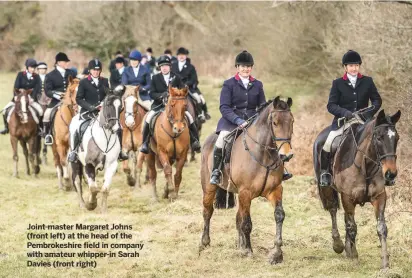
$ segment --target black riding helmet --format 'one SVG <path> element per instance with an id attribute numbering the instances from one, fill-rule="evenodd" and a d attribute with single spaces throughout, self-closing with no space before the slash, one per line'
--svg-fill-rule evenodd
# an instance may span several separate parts
<path id="1" fill-rule="evenodd" d="M 357 64 L 361 65 L 362 64 L 362 60 L 361 57 L 358 52 L 351 50 L 350 50 L 344 54 L 342 58 L 342 65 L 353 64 Z"/>
<path id="2" fill-rule="evenodd" d="M 36 60 L 30 58 L 26 60 L 25 64 L 26 68 L 31 67 L 35 68 L 37 67 L 37 63 Z"/>
<path id="3" fill-rule="evenodd" d="M 88 68 L 89 70 L 93 69 L 98 70 L 102 70 L 102 63 L 97 59 L 92 59 L 94 60 L 90 60 L 88 64 Z"/>
<path id="4" fill-rule="evenodd" d="M 176 56 L 177 55 L 181 54 L 185 55 L 189 55 L 189 53 L 188 49 L 184 48 L 185 47 L 181 47 L 179 48 L 178 48 Z"/>
<path id="5" fill-rule="evenodd" d="M 158 61 L 158 65 L 159 67 L 163 65 L 169 65 L 170 67 L 171 63 L 171 59 L 166 55 L 163 55 L 159 57 Z"/>
<path id="6" fill-rule="evenodd" d="M 254 65 L 254 61 L 252 55 L 248 52 L 245 50 L 244 50 L 236 56 L 235 62 L 235 66 L 242 65 L 248 66 L 252 66 Z"/>

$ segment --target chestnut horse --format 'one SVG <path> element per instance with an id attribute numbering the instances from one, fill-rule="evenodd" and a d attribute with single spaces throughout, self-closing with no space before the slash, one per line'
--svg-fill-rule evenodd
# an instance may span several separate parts
<path id="1" fill-rule="evenodd" d="M 149 181 L 152 186 L 154 199 L 157 200 L 156 185 L 156 154 L 162 166 L 167 181 L 164 189 L 163 198 L 168 199 L 170 190 L 175 192 L 170 198 L 173 199 L 177 198 L 180 185 L 182 178 L 182 171 L 187 158 L 188 151 L 190 146 L 190 139 L 187 119 L 185 117 L 185 113 L 187 106 L 188 87 L 181 89 L 172 87 L 169 83 L 169 95 L 165 110 L 161 112 L 155 124 L 153 136 L 151 138 L 151 152 L 146 156 L 147 165 L 149 172 Z M 172 166 L 175 161 L 176 172 L 173 183 L 172 176 Z"/>
<path id="2" fill-rule="evenodd" d="M 67 153 L 69 149 L 69 128 L 71 120 L 77 113 L 76 95 L 80 80 L 76 78 L 74 80 L 70 75 L 69 80 L 69 84 L 61 104 L 56 113 L 53 125 L 53 133 L 54 141 L 52 145 L 52 149 L 54 158 L 54 162 L 56 169 L 59 185 L 59 189 L 63 190 L 63 182 L 67 191 L 71 188 L 68 168 L 67 157 Z"/>
<path id="3" fill-rule="evenodd" d="M 20 89 L 15 91 L 16 95 L 14 109 L 10 116 L 9 126 L 11 143 L 13 150 L 13 159 L 15 164 L 13 177 L 18 177 L 18 158 L 17 143 L 20 142 L 25 157 L 26 165 L 26 171 L 27 175 L 30 175 L 29 160 L 36 178 L 40 170 L 39 162 L 40 163 L 39 153 L 37 149 L 38 141 L 38 125 L 35 121 L 30 108 L 29 110 L 30 98 L 29 96 L 33 89 L 28 90 Z"/>
<path id="4" fill-rule="evenodd" d="M 288 98 L 287 102 L 283 101 L 278 97 L 269 101 L 261 107 L 256 115 L 249 120 L 250 125 L 244 129 L 240 136 L 234 139 L 231 152 L 230 162 L 226 163 L 223 171 L 222 184 L 218 186 L 209 183 L 213 165 L 213 154 L 214 146 L 218 136 L 214 133 L 207 138 L 202 149 L 201 169 L 201 180 L 203 192 L 203 209 L 204 227 L 199 248 L 199 253 L 211 243 L 209 234 L 210 222 L 214 209 L 213 204 L 217 189 L 226 190 L 231 194 L 238 193 L 239 206 L 236 218 L 236 224 L 238 232 L 238 245 L 243 255 L 252 256 L 252 249 L 250 237 L 252 226 L 250 211 L 251 201 L 260 196 L 267 198 L 274 208 L 274 214 L 276 225 L 276 233 L 274 247 L 270 253 L 268 261 L 272 264 L 283 262 L 282 243 L 282 227 L 285 215 L 282 205 L 282 195 L 283 189 L 282 185 L 284 166 L 282 159 L 286 161 L 292 157 L 291 146 L 291 138 L 293 130 L 293 116 L 290 110 L 292 99 Z M 220 203 L 228 201 L 224 197 L 222 201 L 217 199 Z M 234 133 L 240 132 L 239 128 L 235 129 Z"/>
<path id="5" fill-rule="evenodd" d="M 337 253 L 341 253 L 345 250 L 347 258 L 358 259 L 356 244 L 357 226 L 354 218 L 356 204 L 363 206 L 367 201 L 373 205 L 377 224 L 377 232 L 381 245 L 382 268 L 389 268 L 389 257 L 386 239 L 388 233 L 384 215 L 386 204 L 386 194 L 385 185 L 393 185 L 397 174 L 396 159 L 396 149 L 399 136 L 395 126 L 401 115 L 400 111 L 391 116 L 386 115 L 382 109 L 374 120 L 367 121 L 364 126 L 349 127 L 339 143 L 333 163 L 333 173 L 334 179 L 333 186 L 321 187 L 319 183 L 320 177 L 320 154 L 330 130 L 326 128 L 316 138 L 313 148 L 314 165 L 318 183 L 319 193 L 324 209 L 329 211 L 332 221 L 332 228 L 333 250 Z M 336 216 L 339 205 L 339 193 L 340 193 L 345 215 L 346 240 L 344 246 L 340 236 Z"/>
<path id="6" fill-rule="evenodd" d="M 123 161 L 123 170 L 127 177 L 127 182 L 129 186 L 136 186 L 141 187 L 140 182 L 140 175 L 142 171 L 142 167 L 144 160 L 144 154 L 139 151 L 139 148 L 143 141 L 141 130 L 143 119 L 147 112 L 138 102 L 139 86 L 126 85 L 122 100 L 124 109 L 120 115 L 120 122 L 123 131 L 122 142 L 123 151 L 129 155 L 129 159 L 130 160 Z M 129 161 L 132 160 L 132 172 L 129 166 Z"/>

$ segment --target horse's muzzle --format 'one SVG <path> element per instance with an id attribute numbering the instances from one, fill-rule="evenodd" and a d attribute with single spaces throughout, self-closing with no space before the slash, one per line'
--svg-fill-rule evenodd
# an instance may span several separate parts
<path id="1" fill-rule="evenodd" d="M 293 158 L 293 154 L 286 155 L 282 154 L 280 154 L 280 158 L 283 162 L 287 162 L 291 160 Z"/>
<path id="2" fill-rule="evenodd" d="M 393 173 L 391 170 L 387 170 L 385 173 L 385 184 L 386 186 L 390 186 L 395 184 L 395 179 L 397 175 L 397 172 Z"/>

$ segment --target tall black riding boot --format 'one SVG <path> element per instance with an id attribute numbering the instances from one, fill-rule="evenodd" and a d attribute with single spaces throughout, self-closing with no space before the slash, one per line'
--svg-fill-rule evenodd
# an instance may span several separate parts
<path id="1" fill-rule="evenodd" d="M 72 149 L 68 156 L 68 161 L 71 162 L 76 162 L 78 160 L 78 156 L 77 154 L 78 148 L 80 144 L 79 132 L 77 130 L 76 133 L 72 136 L 74 136 L 74 146 L 71 146 L 71 150 Z"/>
<path id="2" fill-rule="evenodd" d="M 140 152 L 147 154 L 149 154 L 149 148 L 150 132 L 150 128 L 148 123 L 146 122 L 144 122 L 144 125 L 142 133 L 143 137 L 143 141 L 141 146 L 140 148 Z"/>
<path id="3" fill-rule="evenodd" d="M 214 150 L 213 159 L 213 170 L 211 175 L 210 184 L 219 185 L 221 182 L 221 169 L 223 156 L 222 149 L 215 146 Z"/>
<path id="4" fill-rule="evenodd" d="M 8 134 L 9 132 L 8 124 L 7 119 L 7 114 L 8 114 L 6 111 L 5 116 L 3 113 L 4 129 L 0 131 L 0 134 Z"/>
<path id="5" fill-rule="evenodd" d="M 123 134 L 122 129 L 119 128 L 118 132 L 118 136 L 120 144 L 120 151 L 118 159 L 120 161 L 128 160 L 128 156 L 127 154 L 123 152 L 122 145 L 122 136 Z"/>
<path id="6" fill-rule="evenodd" d="M 200 154 L 201 148 L 199 141 L 199 137 L 197 128 L 195 123 L 191 123 L 189 127 L 190 138 L 192 150 Z"/>
<path id="7" fill-rule="evenodd" d="M 50 133 L 51 127 L 50 129 L 51 123 L 49 122 L 44 122 L 43 125 L 44 132 L 45 138 L 45 145 L 52 145 L 53 143 L 53 138 L 51 134 Z"/>
<path id="8" fill-rule="evenodd" d="M 322 187 L 326 187 L 331 185 L 332 176 L 330 172 L 330 153 L 325 151 L 322 148 L 320 159 L 320 166 L 321 170 L 320 177 L 320 186 Z"/>

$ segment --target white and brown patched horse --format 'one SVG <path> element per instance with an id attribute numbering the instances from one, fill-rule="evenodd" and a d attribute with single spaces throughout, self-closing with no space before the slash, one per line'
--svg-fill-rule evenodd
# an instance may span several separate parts
<path id="1" fill-rule="evenodd" d="M 107 200 L 113 176 L 116 172 L 118 164 L 118 157 L 121 150 L 117 132 L 120 127 L 119 118 L 120 112 L 122 108 L 122 101 L 120 96 L 109 91 L 107 95 L 103 101 L 101 110 L 96 118 L 92 119 L 84 133 L 78 153 L 79 159 L 77 162 L 72 162 L 72 179 L 82 208 L 86 207 L 89 210 L 94 210 L 97 206 L 97 193 L 102 192 L 102 212 L 107 212 Z M 82 194 L 83 166 L 88 183 L 90 196 L 89 201 L 85 203 Z M 104 180 L 103 185 L 100 190 L 96 181 L 97 171 L 104 171 Z M 71 124 L 70 131 L 73 132 Z"/>

